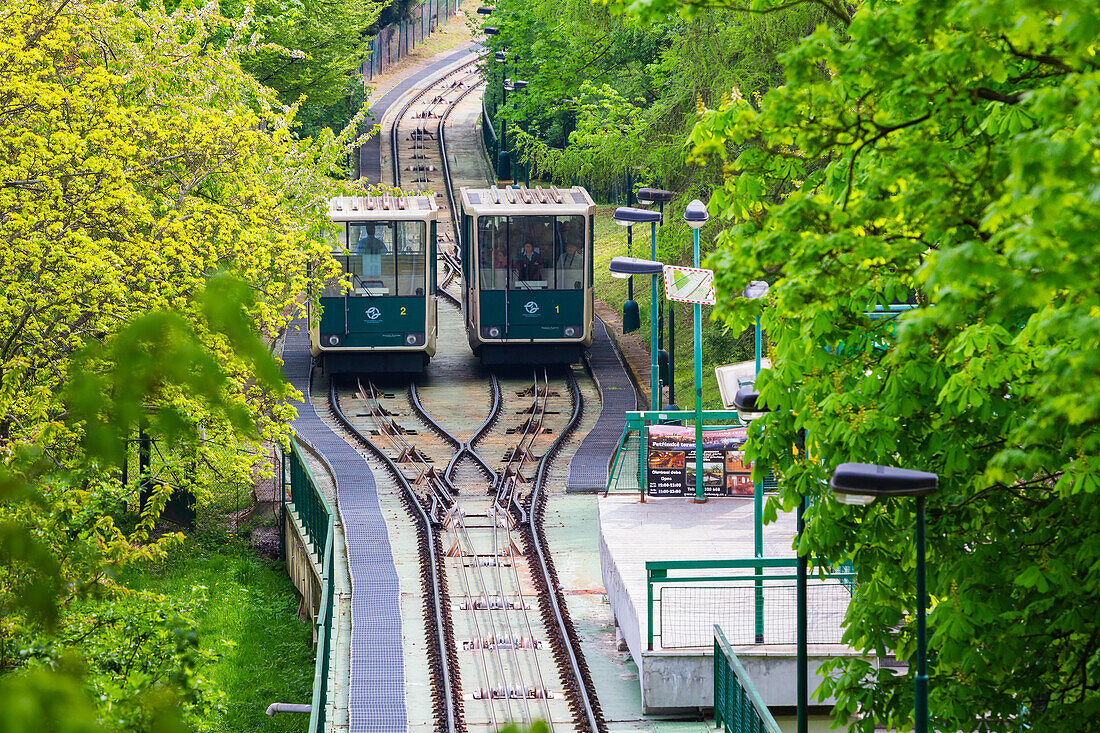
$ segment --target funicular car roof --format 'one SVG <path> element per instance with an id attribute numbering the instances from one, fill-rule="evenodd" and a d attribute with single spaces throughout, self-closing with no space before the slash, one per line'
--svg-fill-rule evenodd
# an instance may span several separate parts
<path id="1" fill-rule="evenodd" d="M 520 215 L 587 215 L 595 213 L 596 205 L 584 188 L 577 186 L 566 189 L 560 189 L 554 186 L 529 188 L 521 187 L 461 188 L 461 200 L 463 209 L 467 215 L 492 215 L 497 216 Z"/>
<path id="2" fill-rule="evenodd" d="M 380 196 L 352 197 L 344 196 L 332 198 L 329 203 L 329 218 L 334 222 L 357 221 L 384 221 L 413 220 L 430 221 L 437 220 L 439 207 L 433 197 L 421 195 L 399 196 L 386 194 Z"/>

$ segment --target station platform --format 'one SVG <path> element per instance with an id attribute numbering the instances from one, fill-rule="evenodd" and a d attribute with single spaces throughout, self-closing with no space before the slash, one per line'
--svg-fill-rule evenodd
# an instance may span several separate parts
<path id="1" fill-rule="evenodd" d="M 638 668 L 643 712 L 648 715 L 695 711 L 713 705 L 713 626 L 719 624 L 768 707 L 792 707 L 796 702 L 796 603 L 792 543 L 796 530 L 794 514 L 787 513 L 763 528 L 763 556 L 769 558 L 790 558 L 790 569 L 769 568 L 757 587 L 753 570 L 698 566 L 663 579 L 647 574 L 646 562 L 748 560 L 754 557 L 754 506 L 752 497 L 720 497 L 699 505 L 684 497 L 650 497 L 642 504 L 637 493 L 611 494 L 598 498 L 598 541 L 602 578 L 621 638 Z M 841 625 L 850 597 L 850 589 L 840 581 L 811 578 L 808 587 L 808 681 L 811 692 L 818 686 L 817 669 L 825 660 L 857 654 L 841 641 Z"/>

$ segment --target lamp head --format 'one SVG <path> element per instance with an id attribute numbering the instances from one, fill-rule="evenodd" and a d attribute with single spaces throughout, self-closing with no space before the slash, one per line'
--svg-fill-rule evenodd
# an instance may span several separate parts
<path id="1" fill-rule="evenodd" d="M 494 54 L 495 61 L 500 62 L 506 62 L 506 51 L 496 51 Z"/>
<path id="2" fill-rule="evenodd" d="M 639 202 L 643 204 L 662 203 L 668 203 L 673 197 L 675 192 L 660 189 L 644 187 L 639 189 L 636 195 Z"/>
<path id="3" fill-rule="evenodd" d="M 709 214 L 704 204 L 697 199 L 690 202 L 687 206 L 683 217 L 685 222 L 693 229 L 700 229 L 709 219 Z"/>
<path id="4" fill-rule="evenodd" d="M 752 383 L 738 389 L 733 398 L 733 404 L 743 422 L 750 422 L 759 418 L 770 411 L 761 400 L 759 393 Z"/>
<path id="5" fill-rule="evenodd" d="M 613 214 L 613 220 L 617 223 L 623 225 L 628 225 L 648 223 L 655 223 L 661 221 L 661 215 L 657 212 L 631 207 L 618 207 Z"/>
<path id="6" fill-rule="evenodd" d="M 658 275 L 662 273 L 664 266 L 662 262 L 632 257 L 624 257 L 620 256 L 613 258 L 609 264 L 609 271 L 613 277 L 626 278 L 635 275 Z"/>
<path id="7" fill-rule="evenodd" d="M 766 281 L 761 281 L 753 280 L 747 285 L 742 292 L 742 297 L 752 300 L 758 299 L 763 297 L 769 292 L 770 286 Z"/>
<path id="8" fill-rule="evenodd" d="M 489 26 L 485 26 L 483 29 L 484 34 L 488 36 L 497 36 L 500 32 L 498 27 Z"/>
<path id="9" fill-rule="evenodd" d="M 869 504 L 877 497 L 899 496 L 922 497 L 935 493 L 938 486 L 938 475 L 933 473 L 872 464 L 854 463 L 843 463 L 836 467 L 830 480 L 829 484 L 838 500 L 843 503 Z"/>
<path id="10" fill-rule="evenodd" d="M 479 14 L 487 16 L 493 14 L 493 8 L 482 6 L 475 11 Z"/>

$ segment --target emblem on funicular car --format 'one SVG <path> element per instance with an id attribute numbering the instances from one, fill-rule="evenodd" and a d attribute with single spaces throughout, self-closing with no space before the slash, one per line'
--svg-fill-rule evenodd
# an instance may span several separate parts
<path id="1" fill-rule="evenodd" d="M 524 306 L 525 311 L 529 314 L 537 314 L 539 310 L 539 306 L 537 302 L 533 301 L 528 301 Z"/>
<path id="2" fill-rule="evenodd" d="M 365 312 L 366 317 L 370 320 L 378 320 L 381 316 L 381 311 L 376 307 L 369 307 Z"/>

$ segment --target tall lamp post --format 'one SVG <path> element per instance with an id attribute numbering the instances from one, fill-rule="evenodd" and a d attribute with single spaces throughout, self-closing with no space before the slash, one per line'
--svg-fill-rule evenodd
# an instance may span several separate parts
<path id="1" fill-rule="evenodd" d="M 505 78 L 504 83 L 504 90 L 510 92 L 515 92 L 526 89 L 529 83 L 527 80 L 514 80 Z M 514 162 L 509 154 L 509 170 L 510 180 L 514 180 L 514 171 L 512 170 Z M 525 125 L 520 129 L 526 132 L 526 127 Z M 529 186 L 529 179 L 525 181 L 525 185 Z M 529 168 L 525 165 L 525 172 Z"/>
<path id="2" fill-rule="evenodd" d="M 801 542 L 805 527 L 804 512 L 806 503 L 804 496 L 800 496 L 796 517 L 797 536 L 796 545 L 797 568 L 796 573 L 796 691 L 797 733 L 808 733 L 808 676 L 807 559 L 801 549 Z M 760 417 L 770 410 L 761 402 L 759 393 L 752 384 L 741 388 L 735 394 L 733 402 L 741 420 L 747 423 Z M 762 528 L 762 492 L 757 488 L 755 500 L 756 513 L 754 532 L 756 557 L 763 557 Z M 762 583 L 756 581 L 757 603 L 762 605 Z M 800 452 L 804 451 L 804 433 L 800 431 L 798 443 Z M 763 629 L 758 627 L 756 631 L 758 643 L 762 642 Z M 756 574 L 760 576 L 761 570 L 757 569 Z"/>
<path id="3" fill-rule="evenodd" d="M 639 307 L 634 298 L 633 277 L 627 277 L 628 297 L 623 306 L 623 335 L 634 332 L 640 328 L 640 318 Z M 613 221 L 617 224 L 627 228 L 627 257 L 633 257 L 632 246 L 632 229 L 634 221 L 616 219 L 613 215 Z"/>
<path id="4" fill-rule="evenodd" d="M 659 372 L 658 316 L 659 312 L 658 301 L 657 276 L 662 273 L 658 272 L 652 279 L 651 300 L 651 351 L 654 357 L 654 362 L 651 377 L 651 402 L 653 410 L 659 410 L 661 406 L 661 390 Z M 628 226 L 628 236 L 630 227 L 635 224 L 649 223 L 651 227 L 651 257 L 649 262 L 656 262 L 656 245 L 655 240 L 657 223 L 660 219 L 660 213 L 643 209 L 628 207 L 619 207 L 614 212 L 613 219 L 616 223 Z M 624 330 L 626 325 L 624 312 Z"/>
<path id="5" fill-rule="evenodd" d="M 701 305 L 697 303 L 693 305 L 694 365 L 694 384 L 695 392 L 694 407 L 695 417 L 696 487 L 694 500 L 697 504 L 706 502 L 703 486 L 702 389 L 701 324 Z M 710 219 L 705 204 L 696 199 L 688 204 L 683 215 L 684 221 L 693 229 L 694 251 L 694 265 L 697 269 L 700 265 L 700 253 L 699 230 Z"/>
<path id="6" fill-rule="evenodd" d="M 636 275 L 651 275 L 651 408 L 654 412 L 660 409 L 659 394 L 657 342 L 657 327 L 656 322 L 658 296 L 657 283 L 663 272 L 664 264 L 658 261 L 627 257 L 615 257 L 610 261 L 609 270 L 613 277 L 626 278 Z"/>
<path id="7" fill-rule="evenodd" d="M 668 321 L 667 351 L 660 343 L 659 360 L 665 375 L 664 381 L 668 387 L 668 404 L 665 409 L 676 410 L 679 408 L 675 403 L 675 358 L 674 313 L 673 302 L 668 302 Z M 663 209 L 665 204 L 671 201 L 675 194 L 671 191 L 647 187 L 643 187 L 638 190 L 636 196 L 639 206 L 650 206 L 656 202 L 659 206 L 660 218 L 659 222 L 663 227 Z M 663 334 L 659 317 L 658 322 L 659 334 Z M 655 248 L 651 258 L 656 259 Z"/>
<path id="8" fill-rule="evenodd" d="M 511 169 L 510 152 L 507 145 L 507 120 L 498 114 L 500 125 L 499 147 L 497 165 L 497 176 L 500 181 L 511 181 Z M 507 64 L 507 52 L 500 50 L 494 53 L 494 60 L 501 64 L 501 108 L 506 107 L 508 95 Z M 487 26 L 486 33 L 491 29 Z"/>
<path id="9" fill-rule="evenodd" d="M 914 679 L 914 733 L 928 733 L 928 680 L 926 662 L 926 616 L 927 597 L 925 583 L 925 497 L 935 493 L 938 487 L 938 476 L 934 473 L 871 464 L 845 463 L 836 467 L 830 480 L 830 485 L 837 500 L 842 503 L 866 506 L 879 497 L 916 497 L 916 532 L 917 636 L 917 672 Z"/>

